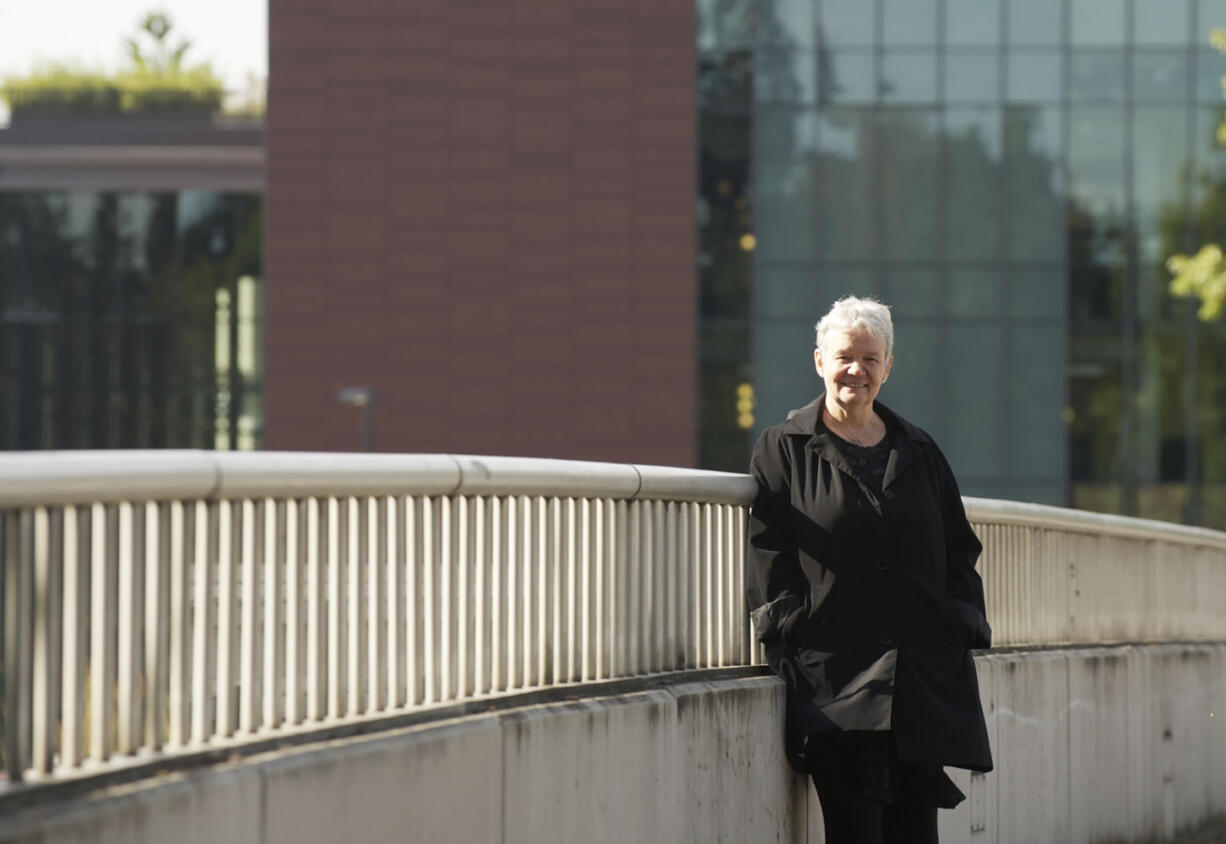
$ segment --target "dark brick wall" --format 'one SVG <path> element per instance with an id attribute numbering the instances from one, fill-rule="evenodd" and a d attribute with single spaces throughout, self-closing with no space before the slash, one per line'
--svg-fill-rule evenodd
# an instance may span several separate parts
<path id="1" fill-rule="evenodd" d="M 692 465 L 694 458 L 695 323 L 694 256 L 695 105 L 693 0 L 412 0 L 271 0 L 268 141 L 267 445 L 277 449 L 351 450 L 360 444 L 360 412 L 334 401 L 343 386 L 368 385 L 378 390 L 375 450 L 493 453 Z"/>

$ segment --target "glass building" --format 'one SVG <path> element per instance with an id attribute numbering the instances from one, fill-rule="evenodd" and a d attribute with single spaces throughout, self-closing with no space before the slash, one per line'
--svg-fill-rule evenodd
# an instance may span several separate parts
<path id="1" fill-rule="evenodd" d="M 1170 296 L 1166 258 L 1226 239 L 1226 152 L 1218 141 L 1226 58 L 1208 44 L 1211 28 L 1226 27 L 1226 0 L 699 0 L 699 36 L 701 460 L 704 466 L 742 470 L 756 432 L 821 391 L 812 367 L 813 324 L 834 299 L 849 292 L 875 295 L 892 306 L 897 330 L 895 368 L 881 399 L 935 435 L 958 474 L 964 494 L 1049 503 L 1226 528 L 1226 322 L 1198 321 L 1195 303 Z"/>
<path id="2" fill-rule="evenodd" d="M 61 117 L 55 126 L 38 119 L 0 131 L 0 309 L 0 449 L 129 448 L 258 448 L 262 440 L 262 144 L 259 128 L 225 132 L 190 125 L 176 132 L 174 120 L 146 128 Z M 159 130 L 172 136 L 152 146 Z M 44 134 L 59 140 L 49 147 Z"/>

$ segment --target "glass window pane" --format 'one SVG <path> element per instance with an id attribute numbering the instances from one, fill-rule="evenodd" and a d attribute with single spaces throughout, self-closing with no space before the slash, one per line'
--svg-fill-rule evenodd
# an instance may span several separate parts
<path id="1" fill-rule="evenodd" d="M 755 363 L 753 377 L 756 404 L 755 413 L 756 425 L 760 428 L 783 420 L 789 410 L 803 406 L 822 390 L 813 366 L 814 326 L 817 316 L 806 315 L 802 318 L 757 320 L 752 333 L 753 354 L 751 358 Z"/>
<path id="2" fill-rule="evenodd" d="M 1125 9 L 1124 0 L 1075 0 L 1070 3 L 1071 21 L 1071 43 L 1075 46 L 1122 46 L 1125 41 L 1124 13 Z"/>
<path id="3" fill-rule="evenodd" d="M 1196 52 L 1197 59 L 1196 98 L 1200 101 L 1210 103 L 1222 103 L 1224 94 L 1223 77 L 1226 76 L 1226 54 L 1210 49 L 1203 49 Z"/>
<path id="4" fill-rule="evenodd" d="M 759 43 L 771 43 L 801 46 L 813 46 L 816 42 L 816 24 L 813 0 L 777 0 L 777 2 L 753 4 L 755 13 L 760 16 L 757 25 Z"/>
<path id="5" fill-rule="evenodd" d="M 1067 347 L 1064 322 L 1056 321 L 1048 324 L 1014 324 L 1010 326 L 1008 345 L 1008 375 L 1005 386 L 1007 392 L 1009 432 L 1006 443 L 1006 473 L 1010 479 L 1048 479 L 1059 486 L 1064 480 L 1063 453 L 1065 427 L 1061 413 L 1065 400 L 1065 379 Z"/>
<path id="6" fill-rule="evenodd" d="M 936 0 L 883 0 L 883 44 L 887 46 L 910 46 L 935 47 L 937 20 Z"/>
<path id="7" fill-rule="evenodd" d="M 1186 193 L 1185 171 L 1190 150 L 1185 108 L 1148 106 L 1135 109 L 1133 115 L 1134 198 L 1138 228 L 1138 248 L 1142 260 L 1157 260 L 1164 249 L 1177 244 L 1162 245 L 1161 220 L 1174 214 L 1182 219 Z"/>
<path id="8" fill-rule="evenodd" d="M 1000 9 L 999 0 L 946 0 L 945 27 L 946 44 L 953 47 L 964 46 L 998 46 L 1000 39 Z"/>
<path id="9" fill-rule="evenodd" d="M 994 54 L 949 52 L 945 58 L 944 99 L 949 102 L 996 102 L 1000 96 L 999 76 L 1000 58 Z"/>
<path id="10" fill-rule="evenodd" d="M 755 251 L 760 260 L 814 260 L 817 254 L 817 237 L 816 180 L 815 165 L 812 160 L 801 159 L 789 162 L 758 162 L 758 177 L 755 182 L 754 223 L 757 239 Z"/>
<path id="11" fill-rule="evenodd" d="M 870 52 L 822 50 L 818 55 L 817 63 L 819 75 L 818 86 L 818 101 L 822 103 L 857 104 L 874 102 L 876 94 L 874 55 Z"/>
<path id="12" fill-rule="evenodd" d="M 763 47 L 757 51 L 753 70 L 755 100 L 760 103 L 811 103 L 817 100 L 817 64 L 815 52 L 801 48 L 794 49 L 775 47 Z"/>
<path id="13" fill-rule="evenodd" d="M 1169 101 L 1173 99 L 1186 100 L 1189 90 L 1189 75 L 1190 65 L 1189 56 L 1185 51 L 1150 50 L 1135 52 L 1133 56 L 1133 95 L 1136 100 L 1154 100 Z"/>
<path id="14" fill-rule="evenodd" d="M 948 271 L 947 284 L 948 313 L 956 317 L 987 317 L 1000 315 L 1002 310 L 1002 294 L 1004 286 L 999 268 L 992 266 L 953 268 Z"/>
<path id="15" fill-rule="evenodd" d="M 891 305 L 895 319 L 912 317 L 931 318 L 943 316 L 943 297 L 941 287 L 941 273 L 934 269 L 899 267 L 887 267 L 885 274 L 886 302 Z"/>
<path id="16" fill-rule="evenodd" d="M 700 50 L 726 49 L 732 47 L 742 47 L 752 44 L 754 39 L 752 14 L 753 8 L 753 0 L 697 0 L 697 42 Z"/>
<path id="17" fill-rule="evenodd" d="M 1226 0 L 1198 0 L 1198 7 L 1199 11 L 1196 35 L 1198 39 L 1206 40 L 1211 29 L 1215 27 L 1226 27 Z"/>
<path id="18" fill-rule="evenodd" d="M 1011 107 L 1005 113 L 1005 152 L 1007 211 L 1006 254 L 1012 261 L 1055 262 L 1063 260 L 1064 198 L 1059 174 L 1064 126 L 1061 107 Z"/>
<path id="19" fill-rule="evenodd" d="M 1127 128 L 1124 122 L 1125 113 L 1122 108 L 1087 107 L 1070 109 L 1069 188 L 1070 195 L 1083 209 L 1099 219 L 1117 221 L 1122 219 L 1125 209 L 1124 139 Z"/>
<path id="20" fill-rule="evenodd" d="M 914 260 L 933 259 L 937 248 L 939 141 L 938 121 L 934 109 L 883 109 L 880 118 L 879 143 L 880 147 L 881 211 L 883 235 L 882 252 L 887 258 Z"/>
<path id="21" fill-rule="evenodd" d="M 1147 2 L 1143 1 L 1133 3 L 1134 15 L 1134 39 L 1138 45 L 1182 45 L 1187 43 L 1189 36 L 1189 0 L 1162 0 L 1162 2 Z"/>
<path id="22" fill-rule="evenodd" d="M 867 259 L 875 256 L 878 232 L 874 209 L 878 167 L 873 151 L 873 112 L 869 109 L 831 109 L 820 114 L 818 140 L 820 152 L 818 174 L 819 254 L 828 259 Z"/>
<path id="23" fill-rule="evenodd" d="M 1061 320 L 1065 312 L 1065 293 L 1063 273 L 1059 265 L 1035 268 L 1017 267 L 1010 268 L 1007 273 L 1008 311 L 1011 317 Z"/>
<path id="24" fill-rule="evenodd" d="M 1064 14 L 1062 0 L 1025 0 L 1025 2 L 1009 2 L 1008 7 L 1008 43 L 1012 45 L 1051 46 L 1060 45 L 1063 41 Z"/>
<path id="25" fill-rule="evenodd" d="M 1125 72 L 1124 50 L 1083 50 L 1074 52 L 1070 61 L 1070 99 L 1077 101 L 1115 101 L 1123 99 Z"/>
<path id="26" fill-rule="evenodd" d="M 819 283 L 819 272 L 815 266 L 778 265 L 760 259 L 755 269 L 754 285 L 757 313 L 765 317 L 788 317 L 795 318 L 799 315 L 813 315 L 814 322 L 828 307 L 830 303 L 821 301 L 823 291 Z"/>
<path id="27" fill-rule="evenodd" d="M 854 46 L 872 46 L 875 42 L 873 20 L 874 4 L 856 0 L 821 0 L 821 36 L 826 44 L 839 47 Z"/>
<path id="28" fill-rule="evenodd" d="M 1011 53 L 1007 59 L 1007 98 L 1012 102 L 1060 102 L 1063 97 L 1063 55 L 1057 52 L 1029 53 Z"/>
<path id="29" fill-rule="evenodd" d="M 764 162 L 784 163 L 800 156 L 814 154 L 817 149 L 817 114 L 814 107 L 760 106 L 753 111 L 753 155 L 758 165 Z"/>
<path id="30" fill-rule="evenodd" d="M 1195 116 L 1194 149 L 1199 177 L 1192 181 L 1192 201 L 1195 212 L 1193 223 L 1194 243 L 1199 244 L 1210 242 L 1221 243 L 1226 242 L 1226 150 L 1219 145 L 1216 139 L 1223 116 L 1223 110 L 1219 107 L 1199 110 Z"/>
<path id="31" fill-rule="evenodd" d="M 929 320 L 917 321 L 899 319 L 895 325 L 894 362 L 888 382 L 883 386 L 880 397 L 886 405 L 902 414 L 910 421 L 937 436 L 944 449 L 945 445 L 937 426 L 942 417 L 937 390 L 932 385 L 940 383 L 949 376 L 945 362 L 941 357 L 943 328 Z"/>
<path id="32" fill-rule="evenodd" d="M 885 53 L 882 63 L 882 101 L 892 103 L 931 103 L 936 101 L 936 62 L 935 53 Z"/>
<path id="33" fill-rule="evenodd" d="M 946 253 L 953 260 L 993 260 L 1001 255 L 1003 174 L 1001 167 L 1002 138 L 1001 133 L 1001 110 L 994 108 L 952 108 L 944 112 L 948 203 Z"/>
<path id="34" fill-rule="evenodd" d="M 957 366 L 945 375 L 951 394 L 956 396 L 956 411 L 948 415 L 948 437 L 942 445 L 952 462 L 957 459 L 967 477 L 994 478 L 1000 474 L 1001 467 L 1003 394 L 1005 387 L 1002 375 L 1005 332 L 996 324 L 975 321 L 970 323 L 954 323 L 947 327 L 948 361 L 957 360 Z"/>

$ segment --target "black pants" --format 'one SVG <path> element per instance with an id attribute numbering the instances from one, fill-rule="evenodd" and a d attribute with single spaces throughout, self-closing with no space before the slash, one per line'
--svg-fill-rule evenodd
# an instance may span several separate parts
<path id="1" fill-rule="evenodd" d="M 822 776 L 815 774 L 813 778 L 823 813 L 826 844 L 938 844 L 937 807 L 901 803 L 890 805 L 871 800 L 855 794 Z"/>

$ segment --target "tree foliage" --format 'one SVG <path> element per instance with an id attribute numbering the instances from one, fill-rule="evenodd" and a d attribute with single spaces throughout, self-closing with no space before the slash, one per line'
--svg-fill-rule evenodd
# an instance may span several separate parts
<path id="1" fill-rule="evenodd" d="M 1175 297 L 1199 299 L 1198 317 L 1203 321 L 1218 319 L 1226 308 L 1226 263 L 1220 246 L 1211 243 L 1203 246 L 1195 255 L 1175 254 L 1168 259 L 1166 266 L 1173 277 L 1169 286 L 1170 293 Z M 1219 51 L 1226 53 L 1226 29 L 1214 28 L 1210 34 L 1210 44 Z M 1219 124 L 1217 131 L 1217 142 L 1226 147 L 1226 117 Z M 1222 78 L 1223 91 L 1226 95 L 1226 77 Z"/>
<path id="2" fill-rule="evenodd" d="M 189 39 L 173 39 L 174 26 L 169 16 L 160 12 L 150 12 L 144 16 L 135 35 L 124 39 L 129 64 L 113 74 L 81 69 L 68 64 L 47 64 L 24 76 L 8 78 L 0 85 L 0 94 L 14 112 L 31 111 L 100 114 L 144 113 L 174 110 L 215 110 L 221 107 L 223 92 L 221 80 L 207 63 L 187 65 L 186 55 L 191 46 Z"/>

